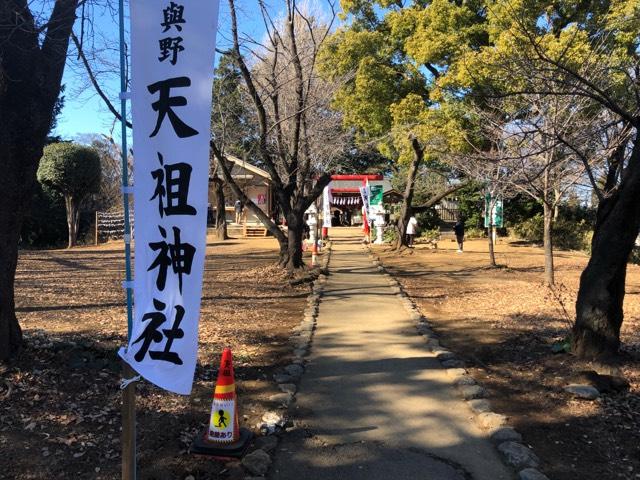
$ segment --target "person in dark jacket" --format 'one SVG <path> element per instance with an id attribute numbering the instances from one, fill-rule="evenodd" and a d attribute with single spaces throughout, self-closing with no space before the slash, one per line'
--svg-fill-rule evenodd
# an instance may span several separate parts
<path id="1" fill-rule="evenodd" d="M 461 218 L 459 218 L 453 228 L 455 234 L 458 247 L 457 253 L 463 253 L 463 246 L 465 230 L 464 223 Z"/>
<path id="2" fill-rule="evenodd" d="M 307 239 L 306 240 L 310 239 L 310 227 L 308 223 L 309 218 L 309 214 L 304 214 L 303 219 L 303 239 Z"/>
<path id="3" fill-rule="evenodd" d="M 242 215 L 244 207 L 242 203 L 238 198 L 235 202 L 234 206 L 235 214 L 235 223 L 239 225 L 242 221 Z"/>

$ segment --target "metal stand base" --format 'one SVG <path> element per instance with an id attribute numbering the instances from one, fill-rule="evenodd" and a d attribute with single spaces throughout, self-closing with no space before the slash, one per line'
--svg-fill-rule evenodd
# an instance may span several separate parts
<path id="1" fill-rule="evenodd" d="M 206 437 L 207 435 L 207 429 L 201 434 L 196 437 L 190 449 L 190 453 L 194 454 L 211 456 L 218 459 L 240 458 L 246 453 L 253 435 L 251 431 L 244 428 L 240 428 L 240 437 L 237 442 L 229 444 L 222 444 L 209 442 Z"/>

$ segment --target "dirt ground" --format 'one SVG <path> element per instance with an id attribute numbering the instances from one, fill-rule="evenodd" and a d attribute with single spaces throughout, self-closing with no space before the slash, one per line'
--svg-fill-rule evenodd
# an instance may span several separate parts
<path id="1" fill-rule="evenodd" d="M 17 311 L 25 336 L 25 349 L 15 363 L 0 371 L 0 479 L 24 480 L 81 479 L 120 479 L 120 366 L 115 353 L 126 341 L 126 313 L 122 286 L 124 261 L 122 243 L 113 242 L 97 247 L 84 247 L 71 250 L 21 251 L 16 281 Z M 171 394 L 146 383 L 139 384 L 137 410 L 139 479 L 183 479 L 190 474 L 197 479 L 237 478 L 240 473 L 236 467 L 192 456 L 187 453 L 193 437 L 206 426 L 221 352 L 227 345 L 233 349 L 236 380 L 239 388 L 241 424 L 254 429 L 264 411 L 278 407 L 266 401 L 268 396 L 279 392 L 272 380 L 272 373 L 291 357 L 291 348 L 287 343 L 291 328 L 300 323 L 310 286 L 291 287 L 280 271 L 274 267 L 277 251 L 276 240 L 265 238 L 208 243 L 200 327 L 199 358 L 192 395 L 187 397 Z"/>
<path id="2" fill-rule="evenodd" d="M 575 300 L 580 274 L 589 258 L 578 252 L 556 252 L 558 293 L 553 294 L 543 283 L 543 254 L 540 248 L 501 240 L 497 247 L 497 262 L 503 267 L 496 269 L 488 268 L 488 248 L 486 240 L 467 241 L 464 254 L 456 254 L 456 244 L 448 239 L 441 242 L 437 251 L 421 244 L 399 256 L 384 247 L 374 247 L 381 255 L 384 264 L 399 280 L 441 337 L 441 343 L 460 355 L 471 367 L 469 372 L 487 388 L 494 410 L 509 416 L 509 422 L 523 434 L 525 440 L 542 459 L 541 469 L 553 480 L 603 480 L 640 479 L 640 267 L 631 264 L 628 270 L 621 370 L 631 385 L 627 392 L 606 393 L 595 402 L 573 399 L 563 389 L 579 372 L 599 368 L 589 363 L 579 361 L 567 353 L 553 353 L 552 346 L 566 338 L 575 312 Z"/>

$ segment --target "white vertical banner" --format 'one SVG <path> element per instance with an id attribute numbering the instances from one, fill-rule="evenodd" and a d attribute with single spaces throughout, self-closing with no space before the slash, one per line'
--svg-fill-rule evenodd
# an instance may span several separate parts
<path id="1" fill-rule="evenodd" d="M 147 380 L 164 389 L 181 394 L 190 394 L 197 359 L 198 327 L 206 244 L 206 227 L 209 163 L 210 120 L 214 54 L 219 0 L 135 0 L 131 3 L 131 92 L 135 162 L 134 175 L 135 241 L 134 319 L 128 348 L 120 350 L 120 356 Z"/>
<path id="2" fill-rule="evenodd" d="M 370 197 L 369 184 L 368 186 L 368 182 L 365 186 L 359 187 L 359 189 L 364 209 L 365 214 L 368 222 L 372 221 L 371 220 L 370 211 L 370 205 L 369 201 Z"/>
<path id="3" fill-rule="evenodd" d="M 330 228 L 331 226 L 331 213 L 330 209 L 331 197 L 331 182 L 323 189 L 323 227 Z"/>

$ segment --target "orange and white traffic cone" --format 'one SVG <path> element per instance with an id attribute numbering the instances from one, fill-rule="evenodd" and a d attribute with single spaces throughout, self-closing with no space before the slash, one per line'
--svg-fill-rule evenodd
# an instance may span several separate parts
<path id="1" fill-rule="evenodd" d="M 250 431 L 239 427 L 237 402 L 232 356 L 230 348 L 225 348 L 222 355 L 220 367 L 214 392 L 209 424 L 205 431 L 196 438 L 191 448 L 191 453 L 210 455 L 221 458 L 240 457 L 245 453 L 252 435 Z"/>

